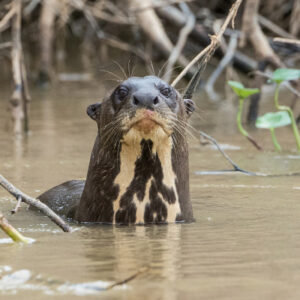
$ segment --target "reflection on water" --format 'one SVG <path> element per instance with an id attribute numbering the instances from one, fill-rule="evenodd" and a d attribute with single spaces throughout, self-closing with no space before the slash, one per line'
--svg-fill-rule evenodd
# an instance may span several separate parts
<path id="1" fill-rule="evenodd" d="M 16 215 L 10 216 L 9 212 L 16 203 L 5 191 L 0 190 L 0 207 L 11 223 L 28 236 L 36 240 L 35 244 L 19 245 L 9 243 L 5 236 L 0 232 L 1 255 L 0 260 L 0 271 L 0 297 L 9 294 L 17 299 L 39 299 L 46 294 L 63 295 L 63 299 L 73 299 L 74 295 L 83 295 L 88 298 L 169 299 L 299 299 L 300 261 L 300 241 L 298 237 L 300 225 L 299 177 L 257 177 L 234 174 L 222 175 L 196 175 L 196 171 L 231 169 L 219 152 L 209 145 L 200 146 L 197 140 L 190 138 L 190 157 L 191 193 L 196 221 L 192 224 L 174 224 L 166 226 L 72 226 L 76 230 L 71 234 L 65 234 L 45 217 L 30 211 L 23 205 Z M 10 134 L 0 129 L 0 172 L 27 193 L 34 196 L 49 188 L 66 180 L 85 178 L 89 158 L 96 132 L 96 124 L 84 114 L 86 107 L 100 99 L 105 93 L 101 84 L 96 83 L 86 84 L 65 84 L 56 90 L 48 93 L 34 92 L 31 108 L 31 134 L 27 138 L 13 139 Z M 265 148 L 266 152 L 258 152 L 236 132 L 231 104 L 226 111 L 225 105 L 207 104 L 201 95 L 197 101 L 201 111 L 193 116 L 192 123 L 195 128 L 200 128 L 218 139 L 228 154 L 243 168 L 250 171 L 273 174 L 295 172 L 300 170 L 300 158 L 295 149 L 293 136 L 289 128 L 278 129 L 277 135 L 284 148 L 293 150 L 277 154 L 272 151 L 272 144 L 268 131 L 261 131 L 252 133 Z M 150 266 L 150 270 L 121 288 L 103 291 L 107 284 L 126 278 L 141 268 Z M 0 96 L 0 127 L 4 128 L 7 120 L 5 105 L 7 95 L 4 89 Z"/>

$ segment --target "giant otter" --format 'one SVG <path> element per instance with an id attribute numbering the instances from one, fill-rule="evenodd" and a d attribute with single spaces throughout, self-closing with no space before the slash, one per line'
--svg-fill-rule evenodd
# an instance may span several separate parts
<path id="1" fill-rule="evenodd" d="M 37 198 L 49 205 L 55 212 L 81 222 L 100 222 L 118 224 L 131 224 L 164 223 L 180 221 L 192 222 L 193 215 L 189 192 L 189 180 L 188 147 L 186 139 L 186 128 L 187 120 L 195 108 L 192 100 L 182 98 L 178 91 L 159 78 L 154 76 L 132 77 L 124 81 L 114 90 L 110 96 L 101 103 L 94 104 L 88 107 L 87 113 L 97 123 L 98 131 L 90 160 L 86 181 L 75 180 L 64 183 L 51 189 Z"/>

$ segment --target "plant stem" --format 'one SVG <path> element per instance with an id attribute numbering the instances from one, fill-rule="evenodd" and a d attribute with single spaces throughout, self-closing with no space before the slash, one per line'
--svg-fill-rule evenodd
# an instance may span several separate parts
<path id="1" fill-rule="evenodd" d="M 248 133 L 243 127 L 241 121 L 242 117 L 242 113 L 243 109 L 244 98 L 239 98 L 239 104 L 236 121 L 237 123 L 238 128 L 242 135 L 246 137 L 258 150 L 262 150 L 262 148 Z"/>
<path id="2" fill-rule="evenodd" d="M 278 99 L 279 97 L 279 90 L 280 84 L 278 83 L 277 82 L 275 90 L 274 99 L 276 109 L 281 110 L 280 108 L 281 106 L 280 107 Z"/>
<path id="3" fill-rule="evenodd" d="M 272 140 L 275 147 L 277 151 L 281 151 L 282 150 L 280 144 L 278 142 L 276 137 L 274 128 L 270 128 Z"/>
<path id="4" fill-rule="evenodd" d="M 243 107 L 244 100 L 243 98 L 239 98 L 239 105 L 237 115 L 236 122 L 237 120 L 237 125 L 239 130 L 243 136 L 247 137 L 249 136 L 248 132 L 244 129 L 241 122 Z"/>
<path id="5" fill-rule="evenodd" d="M 299 133 L 296 122 L 294 118 L 293 112 L 291 108 L 287 106 L 279 105 L 279 91 L 280 83 L 277 83 L 276 86 L 274 98 L 275 105 L 276 109 L 280 110 L 281 111 L 287 111 L 290 117 L 292 124 L 291 123 L 293 132 L 295 138 L 298 150 L 299 152 L 300 150 L 300 138 Z"/>
<path id="6" fill-rule="evenodd" d="M 8 222 L 1 212 L 0 213 L 0 227 L 7 235 L 11 237 L 12 240 L 16 242 L 29 243 L 30 240 L 24 236 L 11 225 Z"/>

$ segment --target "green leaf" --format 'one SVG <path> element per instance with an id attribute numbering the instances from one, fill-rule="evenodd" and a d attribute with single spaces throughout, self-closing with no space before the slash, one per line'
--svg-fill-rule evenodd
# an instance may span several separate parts
<path id="1" fill-rule="evenodd" d="M 291 124 L 291 120 L 289 115 L 288 112 L 284 111 L 279 111 L 275 113 L 270 112 L 260 117 L 256 120 L 256 126 L 257 128 L 261 128 L 268 129 L 281 127 L 286 126 Z"/>
<path id="2" fill-rule="evenodd" d="M 238 97 L 244 99 L 254 94 L 259 93 L 260 90 L 256 88 L 257 89 L 251 88 L 245 88 L 243 84 L 239 82 L 233 81 L 228 81 L 228 83 L 231 87 Z"/>
<path id="3" fill-rule="evenodd" d="M 300 70 L 296 69 L 279 68 L 273 72 L 271 79 L 275 82 L 279 84 L 280 83 L 283 81 L 296 80 L 300 78 Z"/>

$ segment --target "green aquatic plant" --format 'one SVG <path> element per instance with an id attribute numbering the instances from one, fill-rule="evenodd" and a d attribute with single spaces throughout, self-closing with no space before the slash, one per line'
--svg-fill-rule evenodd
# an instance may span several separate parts
<path id="1" fill-rule="evenodd" d="M 280 111 L 286 111 L 289 115 L 291 122 L 293 132 L 296 142 L 298 150 L 299 152 L 300 150 L 300 138 L 299 133 L 292 109 L 288 106 L 280 105 L 279 102 L 279 92 L 280 84 L 285 81 L 294 80 L 298 80 L 300 77 L 300 70 L 295 69 L 291 69 L 281 68 L 276 70 L 275 70 L 272 75 L 271 80 L 276 83 L 274 98 L 275 107 Z"/>
<path id="2" fill-rule="evenodd" d="M 242 118 L 242 114 L 243 110 L 244 100 L 248 97 L 252 95 L 260 92 L 260 90 L 256 88 L 245 88 L 243 84 L 239 82 L 233 81 L 228 81 L 228 84 L 239 98 L 239 105 L 237 114 L 236 118 L 237 126 L 242 135 L 246 137 L 257 149 L 261 149 L 261 148 L 257 143 L 249 134 L 243 127 L 241 122 Z"/>
<path id="3" fill-rule="evenodd" d="M 11 225 L 8 222 L 1 212 L 0 213 L 0 227 L 13 241 L 23 243 L 30 243 L 31 241 L 31 239 L 24 236 L 16 229 Z"/>
<path id="4" fill-rule="evenodd" d="M 275 132 L 275 128 L 283 127 L 291 124 L 291 119 L 287 111 L 279 111 L 274 113 L 271 112 L 264 115 L 260 117 L 256 120 L 256 127 L 258 128 L 269 129 L 271 133 L 272 140 L 276 150 L 281 151 L 281 147 L 276 138 Z"/>

